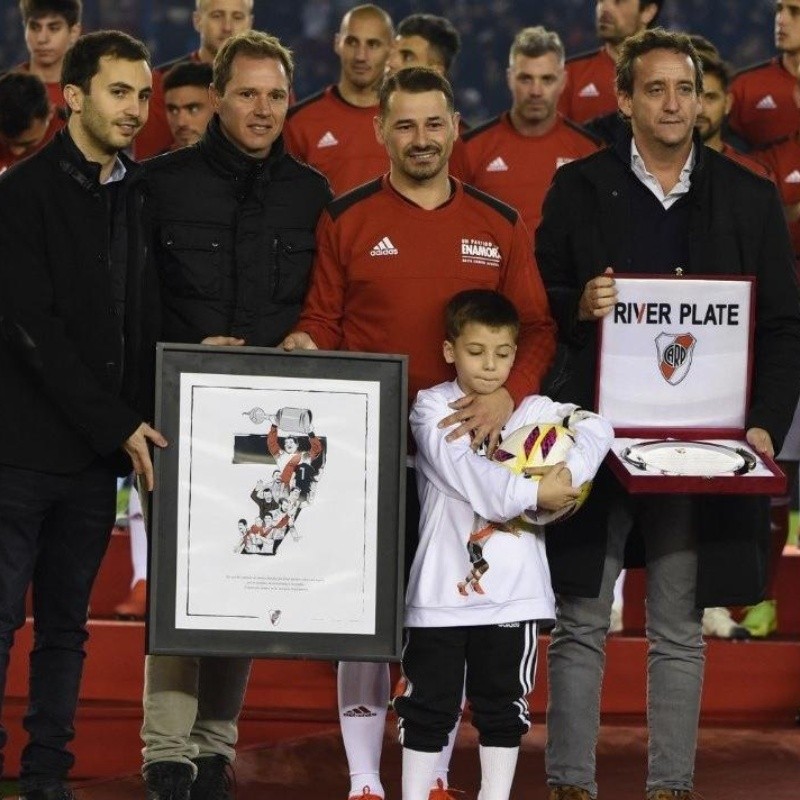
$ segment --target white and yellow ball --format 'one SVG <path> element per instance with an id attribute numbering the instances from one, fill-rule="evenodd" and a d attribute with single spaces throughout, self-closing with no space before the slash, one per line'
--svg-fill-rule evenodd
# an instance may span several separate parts
<path id="1" fill-rule="evenodd" d="M 494 452 L 493 460 L 503 465 L 513 473 L 518 475 L 528 468 L 554 465 L 565 460 L 567 454 L 574 444 L 574 434 L 563 426 L 552 423 L 540 423 L 521 427 L 510 434 Z M 545 525 L 554 523 L 569 517 L 577 511 L 585 501 L 591 489 L 592 481 L 587 481 L 580 488 L 580 494 L 573 503 L 558 511 L 529 509 L 513 521 L 514 528 L 530 529 L 533 525 Z M 539 476 L 531 476 L 531 480 L 539 480 Z"/>

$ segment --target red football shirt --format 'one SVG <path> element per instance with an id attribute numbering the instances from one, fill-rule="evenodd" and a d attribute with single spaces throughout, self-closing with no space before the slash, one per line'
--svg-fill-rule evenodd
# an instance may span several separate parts
<path id="1" fill-rule="evenodd" d="M 754 172 L 775 182 L 775 178 L 772 172 L 765 164 L 749 155 L 740 152 L 726 143 L 723 143 L 721 153 Z"/>
<path id="2" fill-rule="evenodd" d="M 334 84 L 291 107 L 283 131 L 287 151 L 318 170 L 327 177 L 334 193 L 338 195 L 380 176 L 387 170 L 389 161 L 385 147 L 376 140 L 373 122 L 379 106 L 359 107 L 346 102 Z"/>
<path id="3" fill-rule="evenodd" d="M 309 292 L 296 330 L 306 331 L 320 348 L 409 355 L 409 398 L 413 400 L 419 390 L 453 378 L 452 368 L 443 360 L 444 308 L 452 296 L 463 289 L 484 288 L 502 291 L 516 305 L 522 323 L 515 364 L 506 386 L 517 404 L 525 396 L 536 392 L 555 352 L 555 327 L 549 313 L 547 297 L 533 258 L 530 239 L 517 213 L 506 205 L 453 179 L 454 192 L 449 201 L 435 210 L 424 210 L 393 190 L 386 175 L 334 200 L 321 216 L 317 231 L 317 250 Z"/>
<path id="4" fill-rule="evenodd" d="M 580 124 L 597 117 L 617 111 L 618 106 L 615 89 L 616 63 L 604 47 L 599 50 L 573 57 L 566 61 L 566 84 L 558 105 L 559 112 L 569 119 Z"/>
<path id="5" fill-rule="evenodd" d="M 559 116 L 551 130 L 541 136 L 525 136 L 516 131 L 507 112 L 500 116 L 464 134 L 456 145 L 451 163 L 451 171 L 456 177 L 509 204 L 519 211 L 530 233 L 534 233 L 540 221 L 542 203 L 556 170 L 564 164 L 595 152 L 599 144 L 584 131 Z"/>
<path id="6" fill-rule="evenodd" d="M 780 58 L 776 57 L 769 62 L 751 67 L 739 73 L 732 82 L 733 105 L 729 118 L 730 127 L 753 147 L 763 147 L 791 134 L 797 130 L 800 119 L 794 97 L 797 80 L 781 63 Z"/>
<path id="7" fill-rule="evenodd" d="M 800 134 L 796 134 L 760 153 L 759 157 L 772 172 L 784 206 L 790 206 L 800 203 Z M 788 223 L 796 256 L 800 260 L 800 219 Z"/>

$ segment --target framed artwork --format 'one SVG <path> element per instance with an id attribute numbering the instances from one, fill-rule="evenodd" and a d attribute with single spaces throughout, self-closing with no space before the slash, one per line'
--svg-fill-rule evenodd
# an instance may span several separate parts
<path id="1" fill-rule="evenodd" d="M 288 353 L 269 348 L 160 344 L 157 351 L 156 426 L 171 444 L 155 454 L 156 487 L 152 504 L 147 651 L 156 654 L 214 655 L 351 660 L 398 660 L 403 624 L 403 574 L 407 400 L 407 368 L 405 356 L 309 351 Z"/>

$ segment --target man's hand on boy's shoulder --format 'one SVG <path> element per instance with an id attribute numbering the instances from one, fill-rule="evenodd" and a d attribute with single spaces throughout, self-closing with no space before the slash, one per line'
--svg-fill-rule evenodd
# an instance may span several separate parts
<path id="1" fill-rule="evenodd" d="M 487 455 L 491 456 L 499 444 L 501 431 L 514 411 L 514 402 L 509 393 L 503 386 L 489 394 L 483 395 L 472 393 L 448 404 L 455 412 L 439 421 L 439 428 L 445 428 L 457 425 L 458 427 L 447 435 L 446 441 L 451 442 L 465 435 L 471 436 L 471 448 L 476 451 L 486 442 L 487 448 Z"/>

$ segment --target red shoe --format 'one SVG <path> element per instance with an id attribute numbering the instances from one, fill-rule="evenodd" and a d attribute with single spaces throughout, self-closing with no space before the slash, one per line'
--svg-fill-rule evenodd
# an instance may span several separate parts
<path id="1" fill-rule="evenodd" d="M 123 619 L 144 620 L 146 613 L 147 583 L 146 580 L 140 580 L 135 583 L 126 599 L 114 608 L 114 613 L 116 617 Z"/>
<path id="2" fill-rule="evenodd" d="M 364 786 L 361 794 L 355 795 L 351 795 L 347 800 L 385 800 L 379 796 L 372 794 L 369 786 Z"/>
<path id="3" fill-rule="evenodd" d="M 428 800 L 460 800 L 456 796 L 456 794 L 463 796 L 466 792 L 449 787 L 445 788 L 442 780 L 437 778 L 437 787 L 430 790 L 429 796 Z"/>

